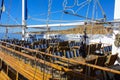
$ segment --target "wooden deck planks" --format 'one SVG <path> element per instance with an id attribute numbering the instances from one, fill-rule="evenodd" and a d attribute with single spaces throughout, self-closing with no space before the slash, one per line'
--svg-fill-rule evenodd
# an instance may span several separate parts
<path id="1" fill-rule="evenodd" d="M 0 80 L 12 80 L 2 71 L 0 71 Z"/>
<path id="2" fill-rule="evenodd" d="M 33 80 L 31 79 L 35 78 L 35 80 L 42 80 L 43 76 L 42 77 L 43 73 L 37 70 L 36 69 L 36 74 L 35 72 L 35 68 L 33 68 L 29 65 L 25 64 L 21 61 L 20 61 L 9 55 L 5 54 L 1 52 L 0 53 L 0 58 L 2 59 L 9 65 L 14 69 L 24 76 L 30 80 Z M 45 77 L 47 77 L 46 80 L 49 80 L 50 76 L 51 75 L 45 74 Z M 34 74 L 35 74 L 35 75 L 34 76 Z"/>

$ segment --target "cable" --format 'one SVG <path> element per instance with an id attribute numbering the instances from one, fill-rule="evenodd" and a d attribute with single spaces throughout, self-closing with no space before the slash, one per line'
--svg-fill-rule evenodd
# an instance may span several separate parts
<path id="1" fill-rule="evenodd" d="M 99 1 L 97 0 L 96 1 L 98 4 L 102 12 L 103 18 L 104 16 L 104 22 L 106 19 L 106 15 Z"/>
<path id="2" fill-rule="evenodd" d="M 87 19 L 89 11 L 91 0 L 90 0 L 88 4 L 88 6 L 86 14 L 86 19 L 88 22 L 88 19 Z"/>
<path id="3" fill-rule="evenodd" d="M 21 24 L 15 19 L 6 11 L 6 14 L 14 21 L 15 21 L 16 24 Z"/>
<path id="4" fill-rule="evenodd" d="M 47 13 L 41 13 L 43 14 L 35 15 L 31 15 L 35 17 L 47 15 Z M 50 12 L 50 14 L 55 14 L 56 13 L 63 12 L 63 10 L 57 10 L 59 11 Z M 28 18 L 31 17 L 29 14 Z"/>
<path id="5" fill-rule="evenodd" d="M 61 17 L 60 20 L 49 20 L 49 22 L 82 22 L 84 20 L 61 20 Z M 29 19 L 37 21 L 46 22 L 48 20 L 44 19 L 41 19 L 29 17 Z M 62 13 L 62 15 L 63 15 L 63 14 Z"/>
<path id="6" fill-rule="evenodd" d="M 82 5 L 81 6 L 81 7 L 76 10 L 75 13 L 76 13 L 82 8 L 88 4 L 88 2 L 87 2 Z"/>
<path id="7" fill-rule="evenodd" d="M 76 0 L 74 0 L 74 4 L 71 6 L 67 6 L 68 2 L 69 1 L 65 0 L 63 1 L 64 11 L 66 9 L 73 8 L 76 4 Z"/>
<path id="8" fill-rule="evenodd" d="M 49 25 L 48 27 L 50 15 L 51 12 L 52 0 L 47 0 L 49 1 L 48 4 L 48 11 L 47 20 L 46 25 L 47 23 L 47 31 L 49 31 Z"/>
<path id="9" fill-rule="evenodd" d="M 91 1 L 92 0 L 87 0 L 79 4 L 79 0 L 77 0 L 77 6 L 80 6 L 86 3 Z"/>

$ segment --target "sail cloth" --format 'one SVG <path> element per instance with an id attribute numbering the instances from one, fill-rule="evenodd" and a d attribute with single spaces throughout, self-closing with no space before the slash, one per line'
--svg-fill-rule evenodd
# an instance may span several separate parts
<path id="1" fill-rule="evenodd" d="M 5 11 L 4 0 L 1 1 L 0 13 L 0 21 L 1 19 L 2 12 L 4 12 Z"/>
<path id="2" fill-rule="evenodd" d="M 25 0 L 25 14 L 24 12 L 25 16 L 25 20 L 27 20 L 28 16 L 28 11 L 27 4 L 27 0 Z"/>

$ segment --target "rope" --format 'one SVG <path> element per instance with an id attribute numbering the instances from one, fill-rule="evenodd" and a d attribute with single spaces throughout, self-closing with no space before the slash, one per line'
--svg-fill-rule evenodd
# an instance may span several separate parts
<path id="1" fill-rule="evenodd" d="M 77 0 L 77 6 L 80 6 L 88 2 L 91 2 L 91 0 L 87 0 L 79 4 L 79 0 Z"/>
<path id="2" fill-rule="evenodd" d="M 20 24 L 17 20 L 12 17 L 12 15 L 10 15 L 6 10 L 6 14 L 14 21 L 15 21 L 16 24 Z"/>
<path id="3" fill-rule="evenodd" d="M 97 0 L 95 1 L 99 4 L 98 5 L 100 8 L 102 12 L 103 18 L 104 16 L 104 22 L 106 19 L 106 15 L 99 1 Z"/>
<path id="4" fill-rule="evenodd" d="M 9 3 L 8 9 L 8 13 L 10 13 L 11 7 L 11 5 L 12 1 L 10 0 Z M 5 37 L 8 38 L 8 27 L 6 27 L 6 32 Z M 8 24 L 10 20 L 10 17 L 8 15 L 7 24 Z"/>
<path id="5" fill-rule="evenodd" d="M 68 0 L 64 0 L 63 3 L 64 9 L 68 9 L 73 8 L 76 4 L 76 0 L 74 0 L 74 4 L 71 6 L 67 6 L 68 2 Z"/>
<path id="6" fill-rule="evenodd" d="M 48 9 L 47 22 L 47 31 L 49 31 L 49 25 L 48 27 L 50 15 L 51 12 L 52 0 L 48 0 Z M 45 63 L 46 63 L 45 57 L 42 59 L 44 59 L 44 63 L 43 76 L 43 80 L 45 80 L 45 71 L 46 67 Z M 46 37 L 48 37 L 47 34 Z M 47 45 L 47 40 L 46 43 Z M 52 74 L 52 76 L 53 76 L 53 75 Z"/>
<path id="7" fill-rule="evenodd" d="M 49 25 L 48 27 L 50 15 L 51 12 L 52 0 L 49 0 L 48 5 L 48 9 L 47 22 L 47 31 L 49 31 Z"/>
<path id="8" fill-rule="evenodd" d="M 61 17 L 60 20 L 49 20 L 49 22 L 82 22 L 83 20 L 62 20 L 62 15 Z M 35 20 L 36 21 L 46 22 L 47 20 L 46 19 L 33 18 L 31 16 L 29 16 L 29 19 Z M 63 15 L 63 14 L 62 14 Z"/>
<path id="9" fill-rule="evenodd" d="M 74 12 L 76 13 L 82 8 L 88 4 L 90 3 L 87 1 L 85 2 L 87 3 L 82 4 L 80 8 L 79 8 Z"/>
<path id="10" fill-rule="evenodd" d="M 63 11 L 61 15 L 60 21 L 62 21 L 63 17 L 63 13 L 64 15 Z M 58 31 L 60 31 L 61 23 L 59 27 L 58 26 Z"/>
<path id="11" fill-rule="evenodd" d="M 47 14 L 48 13 L 43 13 L 38 15 L 36 14 L 37 15 L 33 15 L 31 16 L 37 17 L 42 16 L 46 16 Z M 63 12 L 63 10 L 57 10 L 59 11 L 50 12 L 50 14 L 53 14 Z M 32 17 L 30 16 L 29 14 L 28 18 Z"/>
<path id="12" fill-rule="evenodd" d="M 92 22 L 94 20 L 94 16 L 96 4 L 96 2 L 97 1 L 93 0 L 93 4 L 92 17 Z M 94 25 L 94 23 L 92 23 L 91 32 L 91 37 L 92 39 L 92 34 L 93 30 L 92 32 Z M 92 46 L 89 46 L 88 49 L 88 56 L 90 52 L 90 47 Z"/>
<path id="13" fill-rule="evenodd" d="M 88 6 L 86 14 L 86 19 L 88 22 L 88 18 L 87 18 L 88 16 L 90 5 L 91 0 L 88 4 Z"/>
<path id="14" fill-rule="evenodd" d="M 96 5 L 96 1 L 95 0 L 93 1 L 93 5 L 92 16 L 92 21 L 94 21 L 95 9 Z M 93 30 L 92 32 L 94 25 L 94 23 L 92 23 L 91 34 L 92 34 Z"/>

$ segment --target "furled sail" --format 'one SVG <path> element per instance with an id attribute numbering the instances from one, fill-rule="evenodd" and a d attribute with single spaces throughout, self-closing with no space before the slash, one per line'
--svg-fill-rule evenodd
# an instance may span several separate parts
<path id="1" fill-rule="evenodd" d="M 4 12 L 5 11 L 4 0 L 1 1 L 0 13 L 0 20 L 1 18 L 2 12 Z"/>

